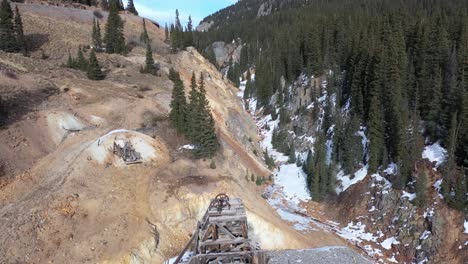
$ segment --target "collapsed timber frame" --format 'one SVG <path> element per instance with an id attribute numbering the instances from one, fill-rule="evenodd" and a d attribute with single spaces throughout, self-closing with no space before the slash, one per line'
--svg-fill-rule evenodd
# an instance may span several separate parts
<path id="1" fill-rule="evenodd" d="M 113 144 L 113 148 L 112 150 L 113 154 L 117 155 L 118 156 L 128 165 L 133 164 L 142 163 L 142 158 L 140 153 L 136 152 L 136 151 L 132 145 L 129 140 L 119 140 L 115 139 Z"/>
<path id="2" fill-rule="evenodd" d="M 248 231 L 247 218 L 242 200 L 238 198 L 230 199 L 226 194 L 219 194 L 211 202 L 209 207 L 201 221 L 198 222 L 197 228 L 192 237 L 173 264 L 216 264 L 220 263 L 259 264 L 267 264 L 265 252 L 256 250 L 248 236 Z M 187 260 L 182 260 L 190 248 L 192 254 L 191 258 Z"/>

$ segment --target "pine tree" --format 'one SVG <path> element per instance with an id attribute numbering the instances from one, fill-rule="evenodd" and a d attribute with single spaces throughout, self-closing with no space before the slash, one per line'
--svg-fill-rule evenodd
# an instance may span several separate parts
<path id="1" fill-rule="evenodd" d="M 198 116 L 199 114 L 198 110 L 199 106 L 199 97 L 200 97 L 196 80 L 195 72 L 193 72 L 191 80 L 191 90 L 189 94 L 189 103 L 188 110 L 189 108 L 187 121 L 189 126 L 188 133 L 188 138 L 193 141 L 197 138 L 198 138 L 198 134 L 200 131 L 200 125 L 202 125 L 198 122 L 199 118 Z"/>
<path id="2" fill-rule="evenodd" d="M 17 49 L 17 50 L 23 52 L 25 55 L 27 52 L 26 42 L 23 30 L 23 25 L 21 16 L 17 5 L 15 8 L 15 20 L 14 18 L 15 24 L 15 29 L 16 39 L 17 45 L 16 43 Z"/>
<path id="3" fill-rule="evenodd" d="M 194 140 L 197 147 L 194 151 L 194 156 L 197 158 L 213 157 L 219 147 L 215 127 L 215 123 L 210 110 L 209 103 L 206 97 L 206 93 L 203 74 L 201 73 L 200 75 L 198 104 L 199 104 L 198 110 L 199 112 L 198 117 L 199 119 L 200 129 L 196 136 Z"/>
<path id="4" fill-rule="evenodd" d="M 165 25 L 165 42 L 169 41 L 169 29 L 167 23 Z"/>
<path id="5" fill-rule="evenodd" d="M 265 163 L 269 169 L 273 169 L 275 165 L 274 159 L 270 156 L 267 149 L 265 149 L 264 152 L 264 157 Z"/>
<path id="6" fill-rule="evenodd" d="M 71 68 L 75 68 L 75 63 L 69 51 L 68 55 L 68 59 L 67 62 L 66 67 Z"/>
<path id="7" fill-rule="evenodd" d="M 79 47 L 77 53 L 77 58 L 75 63 L 75 67 L 80 70 L 83 71 L 87 71 L 88 67 L 88 62 L 85 57 L 82 51 L 82 49 L 83 48 Z"/>
<path id="8" fill-rule="evenodd" d="M 192 46 L 194 45 L 193 40 L 193 30 L 192 19 L 190 15 L 189 18 L 186 32 L 184 33 L 185 37 L 185 44 L 184 42 L 185 47 Z"/>
<path id="9" fill-rule="evenodd" d="M 92 36 L 93 46 L 97 48 L 103 47 L 102 46 L 102 39 L 100 26 L 99 21 L 97 21 L 94 17 L 93 19 L 93 27 Z"/>
<path id="10" fill-rule="evenodd" d="M 154 62 L 152 50 L 150 44 L 148 43 L 147 45 L 146 52 L 145 67 L 140 71 L 143 73 L 147 73 L 155 75 L 156 73 L 155 60 Z"/>
<path id="11" fill-rule="evenodd" d="M 140 36 L 140 41 L 141 41 L 146 44 L 147 44 L 151 43 L 151 39 L 149 37 L 146 26 L 146 25 L 144 17 L 142 20 L 143 24 L 143 31 Z"/>
<path id="12" fill-rule="evenodd" d="M 100 66 L 95 53 L 94 49 L 91 49 L 89 60 L 89 63 L 87 71 L 87 75 L 88 79 L 93 80 L 103 80 L 105 76 L 101 70 L 101 66 Z"/>
<path id="13" fill-rule="evenodd" d="M 18 43 L 15 34 L 15 29 L 13 21 L 14 15 L 8 0 L 2 0 L 0 7 L 0 50 L 8 52 L 14 52 L 18 50 Z"/>
<path id="14" fill-rule="evenodd" d="M 350 174 L 354 172 L 354 170 L 357 166 L 362 160 L 363 154 L 363 148 L 360 136 L 356 135 L 359 129 L 359 118 L 353 114 L 349 123 L 346 127 L 344 137 L 344 141 L 342 147 L 342 157 L 343 169 L 346 174 Z"/>
<path id="15" fill-rule="evenodd" d="M 122 20 L 119 15 L 119 4 L 118 0 L 110 0 L 109 5 L 109 13 L 105 30 L 106 30 L 105 35 L 104 41 L 106 44 L 106 53 L 114 53 L 125 54 L 126 50 L 125 44 L 125 40 L 123 30 L 124 25 Z"/>
<path id="16" fill-rule="evenodd" d="M 183 81 L 180 78 L 180 74 L 173 69 L 170 69 L 170 73 L 169 76 L 174 85 L 172 93 L 172 100 L 170 104 L 171 109 L 169 115 L 169 119 L 172 125 L 176 130 L 180 134 L 184 134 L 187 129 L 186 119 L 187 121 L 187 104 L 185 94 Z"/>
<path id="17" fill-rule="evenodd" d="M 427 180 L 427 176 L 425 171 L 421 171 L 416 181 L 416 189 L 415 187 L 416 193 L 416 198 L 414 201 L 415 205 L 421 208 L 424 208 L 426 204 L 427 198 L 427 194 L 426 196 L 427 190 L 426 191 Z"/>
<path id="18" fill-rule="evenodd" d="M 183 44 L 184 44 L 183 33 L 183 29 L 180 21 L 178 8 L 176 11 L 175 23 L 171 29 L 170 35 L 171 45 L 172 49 L 175 50 L 182 48 Z"/>
<path id="19" fill-rule="evenodd" d="M 126 10 L 129 12 L 133 13 L 133 14 L 138 16 L 138 13 L 134 5 L 133 0 L 128 0 L 127 6 Z"/>
<path id="20" fill-rule="evenodd" d="M 371 63 L 372 69 L 371 80 L 369 86 L 369 98 L 370 96 L 367 118 L 369 145 L 369 159 L 368 163 L 370 172 L 377 170 L 383 159 L 383 151 L 385 144 L 385 140 L 384 135 L 385 131 L 384 116 L 384 112 L 381 100 L 381 83 L 382 81 L 380 56 L 376 55 Z"/>
<path id="21" fill-rule="evenodd" d="M 295 152 L 294 142 L 291 142 L 290 146 L 290 150 L 289 154 L 288 163 L 289 163 L 291 164 L 296 163 L 296 150 Z"/>

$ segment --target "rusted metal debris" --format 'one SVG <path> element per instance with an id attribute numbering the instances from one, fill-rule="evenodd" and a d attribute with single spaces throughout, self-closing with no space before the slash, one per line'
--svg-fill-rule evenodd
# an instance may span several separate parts
<path id="1" fill-rule="evenodd" d="M 126 140 L 119 140 L 115 139 L 113 145 L 113 154 L 114 154 L 120 157 L 127 165 L 141 163 L 142 159 L 141 154 L 136 151 L 130 141 Z"/>
<path id="2" fill-rule="evenodd" d="M 230 199 L 226 194 L 218 194 L 211 202 L 202 220 L 198 222 L 197 228 L 192 237 L 173 264 L 200 264 L 223 263 L 256 264 L 265 264 L 269 262 L 264 251 L 260 251 L 254 246 L 248 236 L 248 231 L 247 218 L 242 200 L 238 198 L 234 198 Z M 184 255 L 190 251 L 192 255 L 189 259 L 183 260 Z"/>
<path id="3" fill-rule="evenodd" d="M 226 194 L 222 193 L 220 194 L 218 194 L 211 202 L 208 210 L 212 210 L 215 209 L 219 212 L 221 212 L 223 209 L 224 208 L 228 207 L 229 210 L 231 207 L 230 203 L 229 202 L 229 198 Z"/>

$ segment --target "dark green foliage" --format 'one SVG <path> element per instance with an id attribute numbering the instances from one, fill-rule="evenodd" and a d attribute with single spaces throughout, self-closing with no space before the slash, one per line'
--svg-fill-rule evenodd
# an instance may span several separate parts
<path id="1" fill-rule="evenodd" d="M 103 80 L 105 77 L 104 73 L 102 71 L 96 56 L 94 49 L 91 49 L 90 55 L 89 58 L 89 64 L 87 68 L 87 75 L 88 79 L 93 80 Z"/>
<path id="2" fill-rule="evenodd" d="M 275 127 L 273 130 L 272 135 L 272 144 L 273 148 L 285 154 L 289 154 L 290 152 L 289 146 L 287 142 L 287 136 L 288 134 L 286 130 L 282 130 L 278 128 Z"/>
<path id="3" fill-rule="evenodd" d="M 105 34 L 104 41 L 106 45 L 106 53 L 112 53 L 125 54 L 126 52 L 125 40 L 123 31 L 124 27 L 123 21 L 120 17 L 119 13 L 120 5 L 118 0 L 109 0 L 109 13 L 105 29 Z"/>
<path id="4" fill-rule="evenodd" d="M 0 50 L 7 52 L 22 52 L 25 54 L 27 53 L 25 37 L 23 31 L 23 26 L 21 17 L 17 5 L 14 14 L 12 9 L 8 0 L 3 0 L 0 4 Z"/>
<path id="5" fill-rule="evenodd" d="M 275 166 L 275 162 L 273 158 L 273 157 L 270 156 L 267 149 L 265 149 L 264 153 L 264 157 L 265 163 L 268 167 L 269 169 L 273 169 Z"/>
<path id="6" fill-rule="evenodd" d="M 421 171 L 418 176 L 416 180 L 416 184 L 415 188 L 416 192 L 416 199 L 414 200 L 414 204 L 420 208 L 424 208 L 427 202 L 427 189 L 426 191 L 427 185 L 427 176 L 425 171 Z"/>
<path id="7" fill-rule="evenodd" d="M 190 15 L 189 18 L 186 30 L 184 33 L 184 46 L 186 47 L 193 46 L 194 44 L 193 34 L 193 30 L 192 19 Z"/>
<path id="8" fill-rule="evenodd" d="M 262 176 L 263 177 L 257 176 L 255 181 L 257 186 L 260 186 L 264 184 L 265 182 L 265 178 L 266 177 Z"/>
<path id="9" fill-rule="evenodd" d="M 216 169 L 216 165 L 214 161 L 215 160 L 211 160 L 210 167 L 210 169 Z"/>
<path id="10" fill-rule="evenodd" d="M 178 72 L 171 68 L 170 71 L 169 77 L 173 84 L 174 85 L 172 93 L 172 100 L 170 104 L 171 110 L 169 114 L 169 119 L 172 125 L 176 130 L 180 134 L 184 134 L 187 129 L 186 125 L 187 115 L 188 108 L 186 99 L 185 94 L 183 81 L 182 81 Z"/>
<path id="11" fill-rule="evenodd" d="M 193 154 L 195 158 L 210 158 L 214 156 L 218 149 L 219 145 L 216 133 L 215 123 L 210 110 L 209 103 L 206 97 L 206 93 L 203 76 L 201 73 L 199 84 L 197 87 L 195 74 L 193 74 L 191 82 L 190 102 L 187 104 L 183 83 L 178 72 L 171 68 L 169 77 L 174 84 L 173 94 L 172 92 L 171 110 L 169 116 L 172 125 L 178 133 L 185 135 L 192 142 L 195 147 Z"/>
<path id="12" fill-rule="evenodd" d="M 341 160 L 345 174 L 350 174 L 354 172 L 359 165 L 363 160 L 363 147 L 361 141 L 361 137 L 357 133 L 359 130 L 360 124 L 357 116 L 353 115 L 344 130 L 343 143 L 340 147 L 342 148 L 341 153 L 342 153 Z"/>
<path id="13" fill-rule="evenodd" d="M 199 121 L 198 122 L 198 118 L 199 98 L 200 100 L 199 92 L 196 79 L 195 72 L 193 72 L 191 80 L 191 86 L 190 84 L 191 89 L 189 93 L 189 110 L 188 114 L 187 123 L 188 127 L 189 127 L 187 135 L 189 139 L 193 141 L 196 137 L 201 125 Z"/>
<path id="14" fill-rule="evenodd" d="M 289 154 L 288 163 L 292 164 L 295 163 L 296 163 L 296 155 L 295 151 L 294 142 L 291 142 L 290 146 L 290 150 Z"/>
<path id="15" fill-rule="evenodd" d="M 153 74 L 154 76 L 157 72 L 157 69 L 155 65 L 155 60 L 154 62 L 152 50 L 150 45 L 148 42 L 146 50 L 146 56 L 144 69 L 143 67 L 140 72 L 145 73 Z"/>
<path id="16" fill-rule="evenodd" d="M 133 13 L 133 14 L 138 16 L 138 13 L 134 5 L 133 0 L 128 0 L 127 6 L 126 10 L 129 12 Z"/>
<path id="17" fill-rule="evenodd" d="M 297 154 L 296 161 L 296 166 L 298 167 L 302 167 L 303 165 L 302 159 L 301 158 L 299 154 Z"/>
<path id="18" fill-rule="evenodd" d="M 2 0 L 0 7 L 0 50 L 8 52 L 13 52 L 17 51 L 17 49 L 13 19 L 13 12 L 11 8 L 10 4 L 8 0 Z"/>
<path id="19" fill-rule="evenodd" d="M 88 62 L 85 57 L 81 48 L 82 47 L 79 47 L 77 53 L 77 58 L 75 62 L 75 67 L 73 67 L 82 71 L 86 71 L 88 68 Z"/>
<path id="20" fill-rule="evenodd" d="M 176 10 L 175 24 L 172 24 L 170 30 L 165 33 L 169 36 L 166 36 L 166 40 L 169 38 L 171 42 L 171 46 L 174 52 L 175 51 L 194 45 L 194 32 L 193 28 L 192 19 L 189 15 L 187 27 L 186 26 L 185 30 L 180 21 L 179 14 L 178 10 Z M 167 30 L 167 25 L 166 28 Z"/>
<path id="21" fill-rule="evenodd" d="M 166 42 L 169 41 L 169 29 L 167 23 L 165 25 L 165 40 Z"/>
<path id="22" fill-rule="evenodd" d="M 71 56 L 70 51 L 68 54 L 67 64 L 66 62 L 66 67 L 70 68 L 74 68 L 75 67 L 75 63 L 72 57 Z"/>
<path id="23" fill-rule="evenodd" d="M 28 53 L 27 52 L 26 42 L 23 30 L 23 25 L 21 16 L 19 12 L 18 6 L 16 6 L 15 9 L 15 16 L 14 21 L 15 26 L 16 42 L 17 50 L 23 53 L 24 54 Z"/>
<path id="24" fill-rule="evenodd" d="M 395 188 L 405 188 L 412 179 L 415 162 L 420 159 L 425 137 L 432 143 L 439 141 L 450 152 L 444 173 L 445 196 L 453 194 L 447 201 L 465 193 L 468 169 L 468 2 L 463 0 L 439 1 L 422 1 L 416 0 L 402 1 L 380 0 L 332 1 L 320 0 L 316 1 L 291 0 L 287 1 L 273 1 L 271 15 L 256 17 L 262 1 L 241 1 L 205 19 L 204 22 L 215 22 L 209 32 L 195 32 L 195 45 L 206 56 L 212 52 L 212 42 L 219 41 L 230 43 L 234 39 L 241 38 L 244 44 L 238 70 L 229 73 L 231 79 L 235 80 L 250 68 L 255 68 L 256 77 L 255 86 L 246 85 L 245 99 L 255 97 L 259 106 L 286 108 L 291 96 L 287 88 L 302 74 L 317 76 L 329 70 L 333 70 L 333 75 L 338 81 L 336 85 L 337 109 L 321 109 L 315 106 L 312 114 L 315 121 L 324 112 L 323 129 L 327 130 L 334 123 L 332 161 L 350 173 L 368 162 L 370 172 L 386 167 L 391 161 L 398 165 L 398 174 L 391 179 Z M 366 157 L 360 137 L 355 134 L 360 126 L 367 127 L 366 133 L 369 141 Z M 312 99 L 317 106 L 317 91 L 313 91 Z M 349 104 L 348 113 L 340 114 L 344 106 Z M 288 121 L 284 118 L 280 123 L 281 130 Z M 277 127 L 274 132 L 275 138 L 281 133 Z M 282 88 L 281 81 L 283 76 L 287 85 Z M 280 145 L 280 141 L 274 140 L 273 145 Z M 275 94 L 276 102 L 271 100 Z"/>
<path id="25" fill-rule="evenodd" d="M 151 39 L 149 37 L 146 26 L 145 20 L 143 17 L 142 21 L 143 25 L 143 31 L 140 36 L 140 41 L 146 44 L 147 44 L 151 43 Z"/>
<path id="26" fill-rule="evenodd" d="M 327 165 L 326 154 L 326 137 L 321 132 L 314 144 L 314 154 L 310 150 L 303 168 L 307 176 L 307 184 L 312 196 L 312 199 L 316 201 L 321 201 L 329 194 L 335 191 L 330 187 L 334 185 L 334 181 L 331 180 L 330 176 L 332 176 L 329 170 L 329 166 Z"/>
<path id="27" fill-rule="evenodd" d="M 194 134 L 193 138 L 193 142 L 196 147 L 194 151 L 194 156 L 197 158 L 211 157 L 218 151 L 219 145 L 216 133 L 215 124 L 209 105 L 209 103 L 206 97 L 206 93 L 203 74 L 200 74 L 200 78 L 199 82 L 197 104 L 196 109 L 192 109 L 189 111 L 196 111 L 197 113 L 195 120 L 198 124 L 198 130 Z"/>
<path id="28" fill-rule="evenodd" d="M 94 18 L 93 17 L 93 21 L 92 38 L 93 46 L 97 48 L 101 48 L 102 46 L 102 41 L 101 30 L 99 21 Z"/>

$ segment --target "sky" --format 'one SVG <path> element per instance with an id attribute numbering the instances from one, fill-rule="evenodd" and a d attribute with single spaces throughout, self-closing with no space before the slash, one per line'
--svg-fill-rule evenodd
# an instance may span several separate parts
<path id="1" fill-rule="evenodd" d="M 187 24 L 189 15 L 191 15 L 194 27 L 196 27 L 203 18 L 221 9 L 231 5 L 237 2 L 237 0 L 134 0 L 134 4 L 140 16 L 142 16 L 156 21 L 164 26 L 166 22 L 169 26 L 174 21 L 175 15 L 175 10 L 178 9 L 179 11 L 181 23 L 185 26 Z M 128 1 L 123 0 L 124 4 Z"/>

